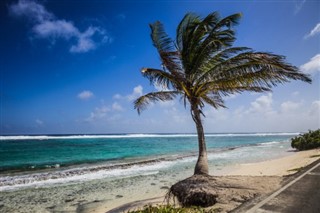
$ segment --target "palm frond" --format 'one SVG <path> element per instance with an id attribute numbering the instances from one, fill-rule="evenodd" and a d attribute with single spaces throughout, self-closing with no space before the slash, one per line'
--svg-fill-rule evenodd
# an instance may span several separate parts
<path id="1" fill-rule="evenodd" d="M 176 41 L 178 50 L 182 53 L 183 49 L 188 49 L 187 46 L 190 45 L 186 42 L 190 39 L 190 29 L 194 27 L 198 23 L 201 21 L 199 16 L 194 13 L 187 13 L 184 17 L 179 24 L 177 28 L 176 35 Z"/>
<path id="2" fill-rule="evenodd" d="M 160 22 L 158 21 L 153 24 L 151 24 L 149 25 L 151 29 L 151 38 L 153 42 L 153 45 L 161 52 L 171 52 L 175 51 L 175 48 L 174 43 L 170 37 L 165 32 L 163 24 Z"/>
<path id="3" fill-rule="evenodd" d="M 212 72 L 213 77 L 220 79 L 227 78 L 235 78 L 243 76 L 249 77 L 254 78 L 268 82 L 275 86 L 276 84 L 281 83 L 287 82 L 290 80 L 300 80 L 311 84 L 311 79 L 308 75 L 301 73 L 297 67 L 285 62 L 285 57 L 280 55 L 276 55 L 271 53 L 261 52 L 254 52 L 250 51 L 248 52 L 244 52 L 221 63 L 217 66 L 215 71 Z"/>
<path id="4" fill-rule="evenodd" d="M 197 66 L 200 71 L 201 69 L 201 75 L 197 76 L 199 77 L 199 81 L 202 77 L 205 77 L 207 73 L 208 72 L 216 66 L 235 56 L 240 54 L 244 52 L 248 52 L 252 50 L 251 48 L 243 47 L 231 47 L 222 50 L 211 53 L 208 59 L 209 60 L 202 61 L 202 63 Z"/>
<path id="5" fill-rule="evenodd" d="M 170 73 L 182 72 L 182 66 L 181 61 L 180 54 L 177 50 L 173 41 L 165 32 L 163 24 L 158 21 L 153 24 L 150 24 L 151 32 L 151 36 L 153 43 L 153 44 L 157 49 L 159 53 L 162 63 L 163 67 L 167 69 Z"/>
<path id="6" fill-rule="evenodd" d="M 153 102 L 173 100 L 177 95 L 181 94 L 180 92 L 174 91 L 161 91 L 157 92 L 152 92 L 147 94 L 140 97 L 134 101 L 134 109 L 136 109 L 139 115 L 144 109 L 146 109 L 149 104 Z"/>
<path id="7" fill-rule="evenodd" d="M 196 96 L 202 97 L 213 92 L 215 94 L 219 94 L 222 96 L 227 96 L 232 94 L 239 93 L 246 91 L 257 92 L 268 92 L 272 89 L 268 86 L 258 84 L 260 83 L 252 82 L 242 82 L 234 80 L 229 80 L 231 81 L 219 82 L 214 81 L 210 82 L 207 82 L 200 86 L 202 87 L 197 89 Z"/>
<path id="8" fill-rule="evenodd" d="M 218 93 L 224 96 L 228 96 L 232 94 L 244 92 L 244 91 L 251 92 L 260 92 L 258 93 L 265 92 L 270 92 L 271 90 L 270 88 L 259 86 L 231 86 L 225 85 L 221 87 L 221 85 L 217 85 L 219 86 L 216 86 Z"/>
<path id="9" fill-rule="evenodd" d="M 215 109 L 222 108 L 226 108 L 226 107 L 222 98 L 219 94 L 213 93 L 209 94 L 207 94 L 202 96 L 203 101 L 209 105 L 215 108 Z"/>
<path id="10" fill-rule="evenodd" d="M 171 73 L 179 76 L 183 74 L 183 70 L 182 65 L 180 53 L 177 51 L 173 52 L 159 52 L 159 54 L 161 58 L 163 69 L 170 72 Z"/>
<path id="11" fill-rule="evenodd" d="M 214 54 L 228 47 L 231 47 L 235 40 L 235 31 L 230 26 L 237 24 L 241 16 L 240 14 L 234 14 L 225 18 L 220 21 L 218 14 L 214 14 L 216 19 L 211 23 L 211 27 L 207 27 L 208 31 L 206 32 L 203 31 L 204 35 L 201 35 L 201 40 L 197 39 L 193 48 L 192 51 L 195 57 L 192 60 L 191 66 L 190 70 L 196 74 L 196 75 L 204 71 L 198 68 L 202 65 L 207 63 L 212 58 Z M 204 18 L 203 22 L 206 20 Z"/>
<path id="12" fill-rule="evenodd" d="M 160 85 L 165 88 L 176 88 L 177 86 L 178 77 L 171 74 L 162 70 L 150 68 L 143 68 L 141 71 L 142 75 L 147 78 L 148 78 L 151 84 Z"/>
<path id="13" fill-rule="evenodd" d="M 214 30 L 219 30 L 219 28 L 226 27 L 231 28 L 233 26 L 238 25 L 242 16 L 242 13 L 237 13 L 233 14 L 222 19 L 221 20 L 219 23 L 217 23 L 213 29 Z"/>
<path id="14" fill-rule="evenodd" d="M 241 53 L 220 62 L 214 61 L 215 65 L 202 76 L 198 81 L 201 82 L 210 80 L 210 81 L 214 80 L 218 83 L 226 83 L 232 81 L 238 81 L 239 83 L 246 84 L 250 83 L 251 85 L 262 86 L 270 88 L 280 83 L 284 83 L 293 80 L 300 80 L 308 83 L 312 82 L 308 75 L 299 72 L 298 68 L 284 61 L 285 57 L 269 53 L 261 52 L 254 52 L 249 49 Z"/>
<path id="15" fill-rule="evenodd" d="M 212 29 L 220 20 L 221 19 L 219 13 L 216 11 L 211 13 L 201 20 L 201 22 L 199 23 L 195 32 L 194 35 L 196 38 L 200 38 L 205 35 L 206 35 L 206 33 L 211 31 Z"/>
<path id="16" fill-rule="evenodd" d="M 212 27 L 217 23 L 219 22 L 220 18 L 219 14 L 218 12 L 214 12 L 212 13 L 211 13 L 199 22 L 199 19 L 198 21 L 199 23 L 194 25 L 194 29 L 192 32 L 191 38 L 189 42 L 190 44 L 188 49 L 187 52 L 192 53 L 197 53 L 197 49 L 196 49 L 208 36 L 210 31 L 212 31 Z M 196 55 L 195 54 L 192 58 L 196 57 Z"/>
<path id="17" fill-rule="evenodd" d="M 197 15 L 193 13 L 188 13 L 182 20 L 179 25 L 177 29 L 177 31 L 176 40 L 179 53 L 180 51 L 182 64 L 184 71 L 185 74 L 188 75 L 191 61 L 194 56 L 194 51 L 192 51 L 192 49 L 194 42 L 194 37 L 195 39 L 194 33 L 201 22 L 201 18 Z"/>

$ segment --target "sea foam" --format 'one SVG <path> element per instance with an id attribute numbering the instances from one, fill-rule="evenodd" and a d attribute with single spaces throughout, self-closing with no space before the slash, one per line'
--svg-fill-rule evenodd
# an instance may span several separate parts
<path id="1" fill-rule="evenodd" d="M 120 135 L 65 135 L 61 136 L 55 135 L 30 135 L 8 136 L 0 136 L 0 140 L 38 140 L 61 139 L 83 139 L 108 138 L 155 138 L 164 137 L 162 138 L 171 137 L 171 138 L 178 137 L 197 137 L 197 135 L 195 134 L 122 134 Z M 221 133 L 209 134 L 205 134 L 206 137 L 236 137 L 259 136 L 263 137 L 264 136 L 295 136 L 301 134 L 297 132 L 295 133 Z"/>
<path id="2" fill-rule="evenodd" d="M 164 160 L 156 159 L 154 160 L 148 160 L 144 161 L 119 164 L 115 165 L 106 165 L 94 166 L 71 169 L 62 170 L 58 171 L 44 172 L 25 175 L 7 176 L 0 177 L 0 191 L 4 191 L 36 186 L 40 187 L 47 186 L 54 184 L 58 184 L 65 183 L 86 181 L 105 178 L 115 178 L 132 177 L 142 175 L 148 175 L 157 174 L 160 170 L 171 166 L 175 164 L 176 162 L 169 160 Z"/>

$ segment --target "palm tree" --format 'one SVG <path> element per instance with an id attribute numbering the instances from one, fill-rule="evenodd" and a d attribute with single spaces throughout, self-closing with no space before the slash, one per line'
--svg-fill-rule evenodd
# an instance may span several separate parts
<path id="1" fill-rule="evenodd" d="M 297 67 L 291 65 L 285 62 L 286 57 L 266 52 L 258 52 L 246 47 L 232 47 L 236 38 L 233 26 L 237 25 L 241 16 L 240 12 L 221 19 L 218 12 L 214 12 L 203 18 L 193 13 L 186 14 L 178 26 L 176 32 L 176 38 L 174 42 L 166 33 L 162 24 L 158 21 L 150 25 L 153 44 L 157 49 L 162 63 L 162 69 L 147 68 L 143 68 L 141 72 L 143 76 L 149 79 L 151 83 L 162 86 L 165 90 L 161 91 L 151 92 L 138 98 L 134 103 L 134 107 L 139 113 L 146 108 L 149 103 L 159 101 L 167 101 L 180 97 L 183 102 L 185 107 L 190 107 L 190 111 L 192 118 L 195 123 L 197 132 L 199 150 L 198 159 L 195 167 L 194 174 L 209 174 L 206 147 L 204 132 L 201 117 L 204 116 L 202 110 L 206 104 L 217 109 L 221 107 L 225 107 L 223 97 L 229 95 L 246 91 L 261 92 L 271 91 L 272 87 L 290 80 L 299 80 L 311 83 L 311 79 L 306 75 L 300 72 Z"/>

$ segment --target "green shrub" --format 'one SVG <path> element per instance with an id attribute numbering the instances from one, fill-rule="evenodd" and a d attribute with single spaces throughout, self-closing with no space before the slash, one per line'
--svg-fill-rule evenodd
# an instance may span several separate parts
<path id="1" fill-rule="evenodd" d="M 172 206 L 169 205 L 165 206 L 146 206 L 143 210 L 131 211 L 127 213 L 212 213 L 217 212 L 214 210 L 206 210 L 202 208 L 198 207 L 182 208 L 176 208 Z"/>
<path id="2" fill-rule="evenodd" d="M 309 132 L 291 139 L 291 144 L 292 148 L 295 148 L 299 150 L 299 151 L 304 150 L 312 149 L 320 147 L 320 129 L 313 131 L 309 130 Z"/>

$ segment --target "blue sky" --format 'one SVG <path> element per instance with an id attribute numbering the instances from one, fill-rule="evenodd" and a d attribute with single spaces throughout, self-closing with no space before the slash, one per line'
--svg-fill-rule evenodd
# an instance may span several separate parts
<path id="1" fill-rule="evenodd" d="M 0 134 L 72 134 L 117 133 L 151 133 L 196 132 L 188 109 L 183 108 L 179 100 L 151 105 L 140 117 L 133 108 L 133 100 L 139 96 L 157 89 L 139 74 L 142 67 L 160 68 L 159 57 L 151 42 L 149 24 L 158 20 L 163 23 L 169 35 L 174 37 L 176 27 L 186 12 L 195 12 L 202 16 L 217 10 L 223 16 L 242 11 L 243 17 L 237 29 L 237 39 L 235 46 L 247 46 L 259 51 L 266 51 L 287 56 L 288 62 L 300 68 L 302 72 L 309 73 L 314 83 L 291 82 L 274 88 L 273 93 L 246 93 L 225 98 L 228 109 L 215 110 L 206 106 L 204 123 L 206 132 L 297 132 L 320 128 L 320 44 L 320 1 L 299 0 L 265 1 L 222 0 L 218 1 L 139 1 L 121 0 L 117 1 L 85 0 L 47 0 L 43 1 L 25 0 L 2 0 L 0 4 L 0 67 L 1 71 L 0 82 Z"/>

